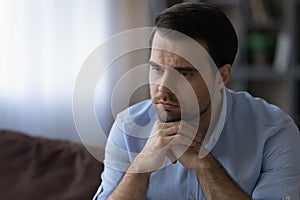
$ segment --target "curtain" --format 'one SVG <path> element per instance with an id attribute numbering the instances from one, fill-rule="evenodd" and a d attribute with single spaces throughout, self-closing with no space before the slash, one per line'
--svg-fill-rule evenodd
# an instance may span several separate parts
<path id="1" fill-rule="evenodd" d="M 4 0 L 0 2 L 0 114 L 0 128 L 17 130 L 25 132 L 29 134 L 57 138 L 79 140 L 73 121 L 72 108 L 72 99 L 74 83 L 78 72 L 82 64 L 88 55 L 108 36 L 105 28 L 107 24 L 106 0 Z"/>
<path id="2" fill-rule="evenodd" d="M 5 0 L 0 2 L 0 129 L 10 129 L 22 131 L 31 135 L 80 141 L 80 137 L 77 132 L 72 109 L 72 104 L 76 79 L 83 64 L 93 51 L 113 35 L 134 28 L 152 26 L 153 17 L 165 6 L 163 1 L 157 0 L 48 0 Z M 111 100 L 112 90 L 119 78 L 137 63 L 144 63 L 148 55 L 142 52 L 119 60 L 109 71 L 106 78 L 100 81 L 101 89 L 94 95 L 100 97 L 95 99 L 95 107 L 100 124 L 107 133 L 114 120 L 111 110 Z M 142 99 L 147 97 L 148 93 L 144 91 L 135 99 Z M 94 146 L 96 140 L 91 136 L 88 140 Z M 130 45 L 131 41 L 123 45 Z"/>

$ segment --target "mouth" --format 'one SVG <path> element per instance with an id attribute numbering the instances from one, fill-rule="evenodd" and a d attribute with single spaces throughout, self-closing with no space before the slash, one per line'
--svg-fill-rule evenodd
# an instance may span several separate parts
<path id="1" fill-rule="evenodd" d="M 166 110 L 171 110 L 178 109 L 179 107 L 179 105 L 171 102 L 157 102 L 156 105 L 160 108 Z"/>

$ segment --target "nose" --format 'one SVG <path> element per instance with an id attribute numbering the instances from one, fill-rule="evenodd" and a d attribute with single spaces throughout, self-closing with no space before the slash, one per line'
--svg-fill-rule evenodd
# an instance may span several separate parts
<path id="1" fill-rule="evenodd" d="M 161 79 L 158 84 L 158 91 L 162 93 L 174 93 L 171 91 L 175 89 L 173 88 L 175 83 L 173 79 L 175 78 L 169 73 L 165 73 L 161 78 Z"/>
<path id="2" fill-rule="evenodd" d="M 171 93 L 171 90 L 167 87 L 161 84 L 158 86 L 158 91 L 162 93 Z"/>

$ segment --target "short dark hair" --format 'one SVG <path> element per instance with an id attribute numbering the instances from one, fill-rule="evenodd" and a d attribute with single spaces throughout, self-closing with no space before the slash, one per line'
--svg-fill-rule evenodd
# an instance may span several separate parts
<path id="1" fill-rule="evenodd" d="M 218 68 L 226 64 L 232 65 L 235 59 L 237 53 L 238 45 L 238 41 L 236 33 L 232 24 L 223 12 L 219 9 L 213 6 L 206 3 L 202 3 L 186 3 L 176 4 L 172 7 L 168 8 L 155 18 L 155 22 L 158 32 L 160 32 L 159 28 L 173 30 L 179 32 L 192 38 L 196 40 L 201 40 L 206 44 L 208 48 L 208 52 L 214 61 Z"/>

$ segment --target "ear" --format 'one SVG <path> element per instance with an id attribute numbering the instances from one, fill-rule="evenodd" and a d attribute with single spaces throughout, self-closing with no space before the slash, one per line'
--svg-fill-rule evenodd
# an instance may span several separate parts
<path id="1" fill-rule="evenodd" d="M 224 65 L 218 69 L 223 81 L 223 83 L 225 86 L 229 83 L 231 76 L 231 66 L 230 64 L 226 64 Z"/>

